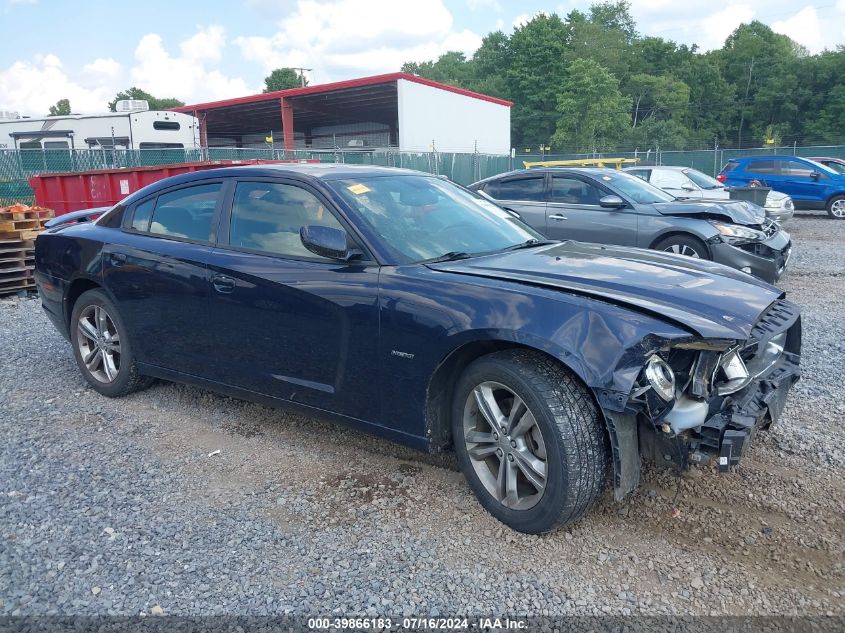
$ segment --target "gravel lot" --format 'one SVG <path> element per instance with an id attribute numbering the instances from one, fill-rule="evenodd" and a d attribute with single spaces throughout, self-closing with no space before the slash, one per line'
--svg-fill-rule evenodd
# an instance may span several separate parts
<path id="1" fill-rule="evenodd" d="M 670 471 L 647 470 L 641 490 L 619 505 L 606 496 L 593 513 L 569 530 L 538 538 L 510 532 L 477 505 L 450 455 L 427 456 L 342 427 L 176 385 L 159 383 L 146 392 L 112 401 L 87 388 L 75 366 L 69 345 L 52 329 L 35 299 L 0 300 L 0 614 L 278 614 L 282 613 L 398 615 L 513 614 L 845 614 L 843 535 L 845 528 L 845 426 L 845 223 L 807 214 L 788 223 L 796 245 L 790 271 L 780 284 L 804 309 L 804 377 L 791 394 L 783 419 L 771 432 L 762 434 L 736 473 L 721 475 L 711 468 L 695 469 L 679 481 Z M 679 515 L 673 516 L 670 502 L 680 484 Z"/>

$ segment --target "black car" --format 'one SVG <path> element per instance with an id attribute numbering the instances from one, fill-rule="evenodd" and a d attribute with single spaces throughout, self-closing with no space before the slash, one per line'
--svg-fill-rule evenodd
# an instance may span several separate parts
<path id="1" fill-rule="evenodd" d="M 426 451 L 454 447 L 463 472 L 484 508 L 514 529 L 537 534 L 582 517 L 602 493 L 610 461 L 617 499 L 638 486 L 641 456 L 679 466 L 716 455 L 722 470 L 737 464 L 757 431 L 780 416 L 790 387 L 798 378 L 801 328 L 798 310 L 776 288 L 712 262 L 641 250 L 546 240 L 511 214 L 446 181 L 408 170 L 334 165 L 266 165 L 204 171 L 166 179 L 137 192 L 91 223 L 84 212 L 58 220 L 36 239 L 36 282 L 46 315 L 69 340 L 82 376 L 101 394 L 118 397 L 148 386 L 154 377 L 193 384 L 274 406 L 291 407 L 358 427 Z"/>
<path id="2" fill-rule="evenodd" d="M 626 172 L 601 168 L 546 168 L 515 171 L 486 179 L 470 186 L 497 204 L 518 214 L 520 218 L 548 237 L 653 249 L 717 262 L 753 275 L 771 283 L 776 282 L 785 271 L 792 249 L 790 235 L 767 216 L 763 208 L 743 201 L 693 200 L 680 199 Z"/>

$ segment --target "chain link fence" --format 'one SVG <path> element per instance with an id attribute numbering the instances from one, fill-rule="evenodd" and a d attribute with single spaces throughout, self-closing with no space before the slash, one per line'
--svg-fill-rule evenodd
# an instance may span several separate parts
<path id="1" fill-rule="evenodd" d="M 801 156 L 828 156 L 845 158 L 845 145 L 825 146 L 794 146 L 772 147 L 742 150 L 718 148 L 692 151 L 656 150 L 583 154 L 519 154 L 515 156 L 431 151 L 425 152 L 401 152 L 394 148 L 363 150 L 299 150 L 228 148 L 118 150 L 0 150 L 0 207 L 18 202 L 33 204 L 34 196 L 28 180 L 36 174 L 74 172 L 121 168 L 132 168 L 213 160 L 309 160 L 406 168 L 448 177 L 452 181 L 466 185 L 481 179 L 514 169 L 522 168 L 523 161 L 562 160 L 615 157 L 638 158 L 642 164 L 688 166 L 715 176 L 729 159 L 742 156 L 766 154 L 789 154 Z"/>

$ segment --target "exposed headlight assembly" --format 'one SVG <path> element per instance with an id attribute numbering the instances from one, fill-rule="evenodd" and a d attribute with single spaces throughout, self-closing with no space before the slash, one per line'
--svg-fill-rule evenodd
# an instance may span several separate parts
<path id="1" fill-rule="evenodd" d="M 669 365 L 663 359 L 654 354 L 648 361 L 645 368 L 645 376 L 650 385 L 661 399 L 668 402 L 672 400 L 675 396 L 675 378 L 674 373 Z"/>
<path id="2" fill-rule="evenodd" d="M 733 224 L 728 224 L 712 221 L 710 222 L 719 232 L 723 240 L 729 243 L 742 243 L 752 241 L 763 241 L 766 235 L 760 231 L 746 227 Z"/>

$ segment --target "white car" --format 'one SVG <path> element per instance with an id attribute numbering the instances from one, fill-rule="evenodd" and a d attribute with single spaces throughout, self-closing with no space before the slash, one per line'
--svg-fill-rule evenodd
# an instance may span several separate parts
<path id="1" fill-rule="evenodd" d="M 678 198 L 688 198 L 718 200 L 730 199 L 729 190 L 719 181 L 704 173 L 691 168 L 672 166 L 627 167 L 626 171 L 673 195 Z M 791 196 L 773 190 L 769 192 L 764 206 L 768 217 L 780 223 L 793 218 L 794 206 Z"/>

